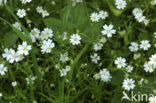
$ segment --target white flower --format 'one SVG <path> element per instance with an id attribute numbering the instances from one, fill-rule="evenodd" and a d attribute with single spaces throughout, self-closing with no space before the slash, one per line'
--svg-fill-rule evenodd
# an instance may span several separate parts
<path id="1" fill-rule="evenodd" d="M 9 62 L 11 63 L 20 61 L 24 58 L 23 57 L 20 53 L 19 55 L 19 52 L 15 52 L 15 50 L 11 49 L 10 51 L 11 53 Z"/>
<path id="2" fill-rule="evenodd" d="M 71 67 L 70 66 L 66 66 L 65 68 L 68 73 L 71 69 Z"/>
<path id="3" fill-rule="evenodd" d="M 100 79 L 100 75 L 101 74 L 97 73 L 93 76 L 96 80 Z"/>
<path id="4" fill-rule="evenodd" d="M 29 3 L 33 0 L 20 0 L 22 3 L 23 4 Z"/>
<path id="5" fill-rule="evenodd" d="M 84 1 L 82 0 L 76 0 L 77 3 L 82 3 Z"/>
<path id="6" fill-rule="evenodd" d="M 8 62 L 11 58 L 11 51 L 14 49 L 10 49 L 6 48 L 4 51 L 6 52 L 2 54 L 3 58 L 7 58 L 6 59 Z"/>
<path id="7" fill-rule="evenodd" d="M 39 38 L 40 30 L 36 28 L 35 27 L 32 31 L 31 29 L 30 35 L 33 35 L 37 38 Z"/>
<path id="8" fill-rule="evenodd" d="M 36 37 L 34 35 L 30 34 L 31 39 L 33 43 L 36 42 Z"/>
<path id="9" fill-rule="evenodd" d="M 20 31 L 22 30 L 21 27 L 21 25 L 17 22 L 16 21 L 13 25 L 14 27 Z"/>
<path id="10" fill-rule="evenodd" d="M 151 60 L 149 62 L 152 66 L 153 64 L 155 68 L 156 66 L 156 54 L 152 55 L 149 59 Z"/>
<path id="11" fill-rule="evenodd" d="M 111 37 L 113 36 L 111 35 L 116 33 L 116 31 L 117 30 L 113 29 L 113 25 L 110 24 L 108 27 L 106 24 L 103 26 L 104 30 L 100 32 L 104 35 L 107 35 L 107 37 Z"/>
<path id="12" fill-rule="evenodd" d="M 30 84 L 30 81 L 33 85 L 34 83 L 34 79 L 35 81 L 36 77 L 30 75 L 30 76 L 26 78 L 27 84 Z"/>
<path id="13" fill-rule="evenodd" d="M 156 32 L 154 32 L 154 38 L 156 38 Z"/>
<path id="14" fill-rule="evenodd" d="M 68 55 L 68 53 L 63 53 L 65 54 L 60 54 L 60 61 L 63 63 L 68 61 L 69 60 Z"/>
<path id="15" fill-rule="evenodd" d="M 139 8 L 134 8 L 132 12 L 134 15 L 141 14 L 144 12 Z"/>
<path id="16" fill-rule="evenodd" d="M 41 52 L 44 53 L 50 53 L 52 48 L 56 47 L 55 46 L 55 44 L 51 41 L 53 40 L 47 39 L 49 40 L 44 40 L 42 45 L 41 46 Z"/>
<path id="17" fill-rule="evenodd" d="M 140 46 L 140 48 L 144 50 L 148 50 L 151 46 L 148 40 L 142 40 Z"/>
<path id="18" fill-rule="evenodd" d="M 42 13 L 43 18 L 45 18 L 45 17 L 50 15 L 47 10 L 43 10 Z"/>
<path id="19" fill-rule="evenodd" d="M 139 8 L 135 8 L 135 10 L 134 8 L 132 12 L 135 17 L 135 18 L 139 23 L 142 22 L 145 24 L 146 27 L 149 23 L 149 20 L 145 18 L 147 17 L 143 16 L 143 11 Z"/>
<path id="20" fill-rule="evenodd" d="M 108 40 L 104 37 L 102 37 L 100 40 L 101 43 L 104 43 Z"/>
<path id="21" fill-rule="evenodd" d="M 129 64 L 126 68 L 126 71 L 130 73 L 131 72 L 133 71 L 133 67 L 130 65 Z"/>
<path id="22" fill-rule="evenodd" d="M 0 93 L 0 97 L 2 97 L 2 93 Z"/>
<path id="23" fill-rule="evenodd" d="M 14 87 L 17 86 L 17 82 L 15 81 L 13 82 L 12 83 L 13 88 Z"/>
<path id="24" fill-rule="evenodd" d="M 127 79 L 124 80 L 123 84 L 123 88 L 128 91 L 132 89 L 134 89 L 135 85 L 134 82 L 136 82 L 132 79 L 127 78 Z"/>
<path id="25" fill-rule="evenodd" d="M 153 96 L 149 98 L 149 103 L 156 103 L 156 96 Z"/>
<path id="26" fill-rule="evenodd" d="M 23 42 L 22 45 L 18 45 L 18 53 L 22 55 L 25 54 L 23 55 L 28 55 L 30 50 L 32 49 L 31 46 L 32 45 L 27 45 L 27 42 Z"/>
<path id="27" fill-rule="evenodd" d="M 102 43 L 98 42 L 99 43 L 95 43 L 94 46 L 94 50 L 97 51 L 102 49 L 103 45 Z"/>
<path id="28" fill-rule="evenodd" d="M 145 21 L 143 21 L 146 27 L 148 25 L 150 20 L 146 19 L 143 20 Z"/>
<path id="29" fill-rule="evenodd" d="M 125 8 L 127 4 L 125 0 L 116 0 L 115 3 L 116 7 L 119 9 L 124 9 Z"/>
<path id="30" fill-rule="evenodd" d="M 156 5 L 156 0 L 151 0 L 151 5 Z"/>
<path id="31" fill-rule="evenodd" d="M 70 66 L 66 66 L 66 68 L 64 69 L 59 70 L 60 72 L 60 77 L 66 76 L 67 74 L 71 69 L 71 67 Z"/>
<path id="32" fill-rule="evenodd" d="M 131 42 L 131 46 L 129 47 L 130 51 L 134 52 L 138 51 L 138 44 L 135 42 Z"/>
<path id="33" fill-rule="evenodd" d="M 102 10 L 102 11 L 99 12 L 99 17 L 102 19 L 106 19 L 104 18 L 108 17 L 108 12 Z"/>
<path id="34" fill-rule="evenodd" d="M 5 71 L 6 73 L 8 71 L 6 66 L 5 68 L 4 65 L 5 64 L 0 64 L 0 73 L 1 75 L 5 75 Z"/>
<path id="35" fill-rule="evenodd" d="M 67 73 L 66 69 L 62 69 L 58 71 L 60 71 L 60 77 L 66 76 L 67 74 Z"/>
<path id="36" fill-rule="evenodd" d="M 135 15 L 135 19 L 136 18 L 138 22 L 143 22 L 145 20 L 145 16 L 142 15 L 144 14 L 139 13 Z"/>
<path id="37" fill-rule="evenodd" d="M 44 28 L 44 29 L 41 33 L 40 39 L 43 40 L 50 38 L 54 37 L 53 36 L 53 31 L 52 30 L 48 28 Z"/>
<path id="38" fill-rule="evenodd" d="M 136 59 L 140 58 L 141 54 L 139 53 L 135 53 L 137 54 L 134 54 L 133 58 L 136 60 Z"/>
<path id="39" fill-rule="evenodd" d="M 43 10 L 42 6 L 38 6 L 36 9 L 36 10 L 40 15 L 43 11 Z"/>
<path id="40" fill-rule="evenodd" d="M 154 71 L 153 64 L 152 66 L 149 62 L 145 62 L 147 63 L 144 63 L 144 69 L 147 73 L 148 72 L 152 73 Z"/>
<path id="41" fill-rule="evenodd" d="M 112 77 L 109 72 L 110 71 L 106 71 L 108 70 L 104 68 L 103 70 L 100 70 L 99 74 L 102 81 L 106 82 L 110 81 L 110 80 Z"/>
<path id="42" fill-rule="evenodd" d="M 80 43 L 81 37 L 77 34 L 73 34 L 70 38 L 70 43 L 72 43 L 72 45 L 79 45 Z"/>
<path id="43" fill-rule="evenodd" d="M 100 18 L 98 14 L 96 13 L 92 13 L 90 17 L 92 22 L 98 22 L 98 21 Z"/>
<path id="44" fill-rule="evenodd" d="M 62 35 L 62 40 L 66 40 L 67 38 L 67 32 L 64 32 Z"/>
<path id="45" fill-rule="evenodd" d="M 26 11 L 23 9 L 18 9 L 17 14 L 18 17 L 19 15 L 19 18 L 22 18 L 26 16 Z"/>
<path id="46" fill-rule="evenodd" d="M 121 57 L 119 57 L 115 60 L 115 64 L 117 65 L 117 69 L 118 67 L 119 69 L 126 66 L 126 59 Z"/>
<path id="47" fill-rule="evenodd" d="M 97 53 L 93 53 L 95 54 L 90 56 L 92 60 L 92 63 L 93 61 L 96 65 L 100 59 L 100 55 L 99 57 Z"/>

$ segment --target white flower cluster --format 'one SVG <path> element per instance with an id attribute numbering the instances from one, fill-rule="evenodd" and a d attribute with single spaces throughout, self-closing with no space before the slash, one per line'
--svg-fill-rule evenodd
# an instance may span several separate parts
<path id="1" fill-rule="evenodd" d="M 149 61 L 144 64 L 144 69 L 146 72 L 150 72 L 150 73 L 154 72 L 154 71 L 156 68 L 156 54 L 153 54 L 149 59 Z"/>
<path id="2" fill-rule="evenodd" d="M 101 10 L 100 12 L 99 10 L 99 14 L 94 12 L 94 13 L 91 14 L 90 18 L 92 22 L 98 22 L 100 18 L 101 19 L 106 19 L 108 16 L 108 12 L 106 11 Z"/>
<path id="3" fill-rule="evenodd" d="M 45 10 L 41 7 L 43 6 L 38 6 L 36 9 L 36 10 L 40 15 L 41 13 L 43 18 L 44 18 L 50 15 L 47 10 Z"/>
<path id="4" fill-rule="evenodd" d="M 132 12 L 135 17 L 135 18 L 139 23 L 143 22 L 146 26 L 147 25 L 149 24 L 149 20 L 145 18 L 147 17 L 143 16 L 143 12 L 142 9 L 138 8 L 134 8 Z"/>
<path id="5" fill-rule="evenodd" d="M 33 1 L 31 0 L 20 0 L 22 3 L 23 4 L 29 3 Z"/>
<path id="6" fill-rule="evenodd" d="M 115 63 L 116 64 L 118 69 L 125 68 L 126 72 L 131 73 L 133 71 L 133 67 L 131 65 L 127 65 L 126 60 L 125 58 L 119 57 L 115 60 L 114 64 Z"/>
<path id="7" fill-rule="evenodd" d="M 142 48 L 145 52 L 146 51 L 151 47 L 151 45 L 148 40 L 142 40 L 140 45 L 139 44 L 135 42 L 131 42 L 131 46 L 129 46 L 130 51 L 133 52 L 137 52 L 139 50 L 139 46 L 141 50 Z"/>
<path id="8" fill-rule="evenodd" d="M 94 43 L 93 48 L 95 52 L 100 51 L 102 48 L 105 42 L 107 41 L 105 37 L 102 37 L 98 42 Z M 100 61 L 100 56 L 96 53 L 94 53 L 94 54 L 90 56 L 92 62 L 96 64 L 98 64 L 99 59 Z"/>
<path id="9" fill-rule="evenodd" d="M 125 0 L 115 0 L 115 2 L 116 8 L 120 9 L 124 9 L 125 8 L 127 4 Z"/>
<path id="10" fill-rule="evenodd" d="M 31 45 L 27 45 L 27 42 L 23 42 L 20 46 L 19 44 L 17 49 L 18 49 L 17 53 L 14 49 L 11 48 L 11 49 L 6 48 L 4 51 L 6 52 L 2 54 L 3 58 L 7 58 L 5 59 L 11 63 L 18 62 L 24 59 L 25 58 L 23 57 L 28 55 L 30 50 L 31 50 Z"/>
<path id="11" fill-rule="evenodd" d="M 48 28 L 44 28 L 44 30 L 40 32 L 41 31 L 37 28 L 33 28 L 30 32 L 30 36 L 32 40 L 33 44 L 34 43 L 38 40 L 40 41 L 41 45 L 41 51 L 43 54 L 46 53 L 51 53 L 51 49 L 55 47 L 55 43 L 52 43 L 54 42 L 50 39 L 53 37 L 53 31 L 52 30 Z M 15 22 L 15 24 L 13 24 L 14 27 L 21 31 L 22 31 L 21 26 L 18 22 Z"/>
<path id="12" fill-rule="evenodd" d="M 109 74 L 111 73 L 105 68 L 104 67 L 101 71 L 100 69 L 100 72 L 95 74 L 94 77 L 95 79 L 99 79 L 103 81 L 103 82 L 107 82 L 111 80 L 110 79 L 113 77 Z"/>

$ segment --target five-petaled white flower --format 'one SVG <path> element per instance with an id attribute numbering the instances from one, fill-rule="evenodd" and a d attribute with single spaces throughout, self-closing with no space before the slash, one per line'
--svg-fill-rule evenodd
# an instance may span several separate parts
<path id="1" fill-rule="evenodd" d="M 151 45 L 148 40 L 142 40 L 140 46 L 140 48 L 144 50 L 148 50 L 151 46 Z"/>
<path id="2" fill-rule="evenodd" d="M 28 55 L 30 50 L 32 49 L 31 46 L 32 45 L 27 45 L 27 42 L 24 41 L 22 44 L 23 45 L 18 45 L 18 53 L 22 55 L 25 54 L 23 55 Z"/>
<path id="3" fill-rule="evenodd" d="M 156 54 L 152 55 L 149 59 L 151 60 L 149 62 L 152 66 L 153 64 L 155 68 L 156 66 Z"/>
<path id="4" fill-rule="evenodd" d="M 99 12 L 99 17 L 102 19 L 106 19 L 108 16 L 108 12 L 102 10 L 102 11 Z"/>
<path id="5" fill-rule="evenodd" d="M 17 16 L 19 16 L 19 18 L 22 18 L 26 16 L 26 11 L 23 9 L 19 9 L 17 12 Z"/>
<path id="6" fill-rule="evenodd" d="M 100 55 L 99 57 L 97 53 L 93 53 L 95 54 L 90 56 L 92 60 L 92 63 L 93 61 L 96 65 L 100 59 Z"/>
<path id="7" fill-rule="evenodd" d="M 151 96 L 149 99 L 149 103 L 156 103 L 156 96 Z"/>
<path id="8" fill-rule="evenodd" d="M 111 73 L 105 68 L 101 70 L 100 70 L 99 74 L 102 81 L 106 82 L 111 81 L 109 80 L 113 77 L 109 74 Z"/>
<path id="9" fill-rule="evenodd" d="M 116 0 L 115 3 L 116 7 L 119 9 L 124 9 L 125 8 L 127 4 L 125 0 Z"/>
<path id="10" fill-rule="evenodd" d="M 6 66 L 5 68 L 4 65 L 5 64 L 0 64 L 0 73 L 1 75 L 5 75 L 5 71 L 6 73 L 8 71 Z"/>
<path id="11" fill-rule="evenodd" d="M 113 25 L 110 24 L 109 26 L 105 24 L 103 27 L 104 30 L 100 32 L 104 35 L 107 35 L 107 37 L 111 37 L 113 36 L 111 35 L 116 33 L 116 31 L 117 30 L 113 29 Z"/>
<path id="12" fill-rule="evenodd" d="M 92 13 L 90 17 L 92 22 L 98 22 L 98 21 L 100 18 L 98 14 L 94 12 L 95 13 Z"/>
<path id="13" fill-rule="evenodd" d="M 134 52 L 138 51 L 139 47 L 138 49 L 138 44 L 135 42 L 131 42 L 131 46 L 129 46 L 130 51 Z"/>
<path id="14" fill-rule="evenodd" d="M 123 83 L 123 88 L 128 91 L 135 88 L 135 84 L 133 83 L 136 82 L 132 79 L 126 78 Z"/>
<path id="15" fill-rule="evenodd" d="M 115 64 L 117 65 L 117 69 L 118 67 L 119 69 L 126 66 L 127 64 L 126 63 L 126 59 L 121 57 L 119 57 L 115 60 Z"/>
<path id="16" fill-rule="evenodd" d="M 52 48 L 56 47 L 55 46 L 55 43 L 51 42 L 53 41 L 49 39 L 48 40 L 44 40 L 42 45 L 41 46 L 41 51 L 43 54 L 46 53 L 50 53 Z"/>
<path id="17" fill-rule="evenodd" d="M 148 62 L 144 63 L 144 69 L 146 72 L 150 72 L 150 73 L 154 72 L 154 68 L 153 65 Z"/>
<path id="18" fill-rule="evenodd" d="M 70 43 L 72 43 L 72 45 L 79 45 L 80 43 L 81 37 L 77 34 L 73 34 L 70 38 Z"/>

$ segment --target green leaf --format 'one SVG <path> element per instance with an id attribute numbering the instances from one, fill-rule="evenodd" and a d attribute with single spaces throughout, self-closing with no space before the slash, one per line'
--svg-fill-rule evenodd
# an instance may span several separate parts
<path id="1" fill-rule="evenodd" d="M 56 18 L 46 18 L 48 19 L 44 19 L 44 22 L 46 26 L 47 27 L 55 31 L 59 31 L 61 27 L 61 20 L 60 20 Z"/>
<path id="2" fill-rule="evenodd" d="M 124 79 L 124 72 L 120 70 L 116 70 L 118 71 L 114 71 L 112 74 L 112 82 L 111 80 L 112 84 L 117 85 L 119 85 L 119 87 L 122 83 Z"/>
<path id="3" fill-rule="evenodd" d="M 122 92 L 119 88 L 119 90 L 117 90 L 112 99 L 112 103 L 124 103 L 121 101 L 122 97 Z"/>
<path id="4" fill-rule="evenodd" d="M 5 35 L 3 39 L 5 48 L 8 48 L 14 45 L 16 42 L 18 38 L 18 36 L 12 31 L 9 32 Z"/>

